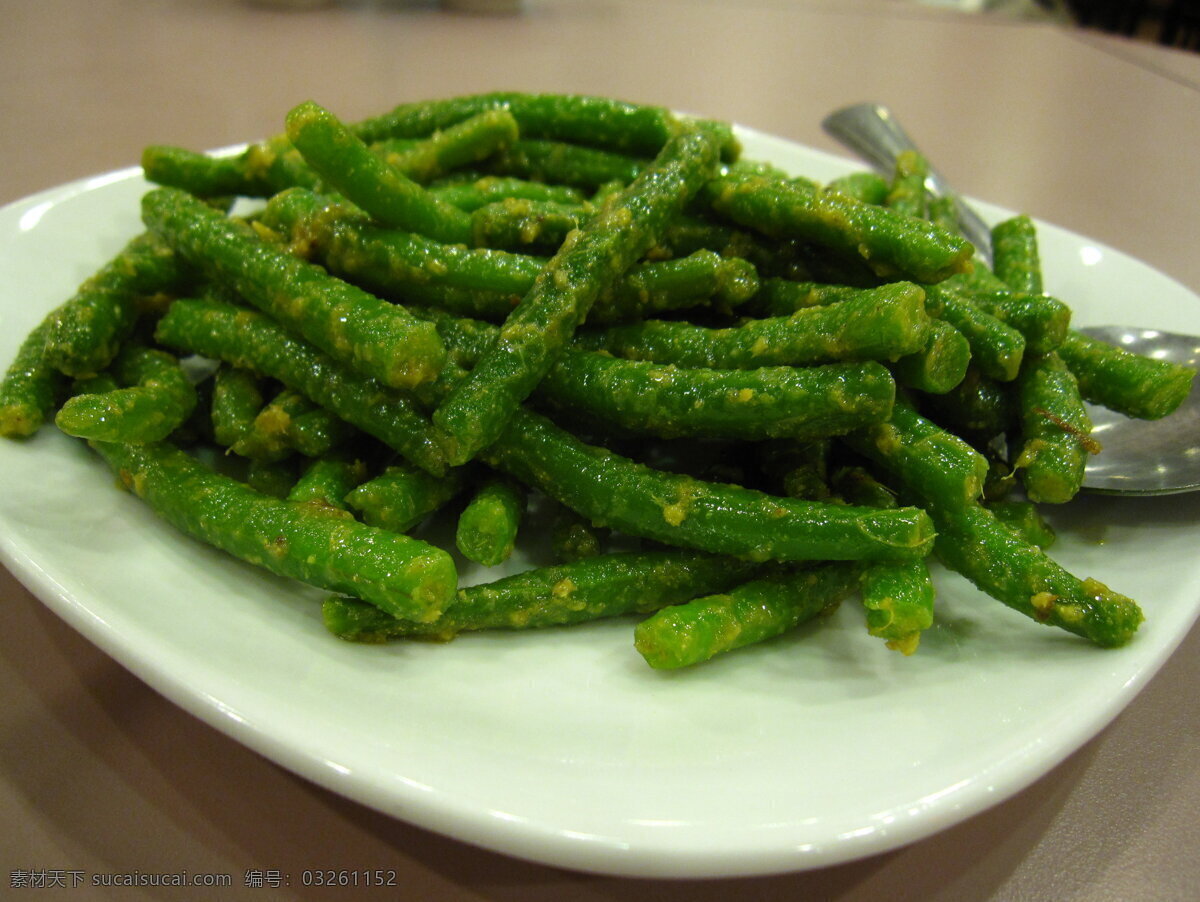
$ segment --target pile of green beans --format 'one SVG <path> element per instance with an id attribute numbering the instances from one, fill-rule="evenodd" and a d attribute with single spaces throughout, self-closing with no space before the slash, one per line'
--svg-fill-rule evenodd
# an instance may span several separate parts
<path id="1" fill-rule="evenodd" d="M 1067 503 L 1078 492 L 1092 441 L 1084 399 L 1145 419 L 1169 415 L 1190 390 L 1191 372 L 1090 340 L 1071 330 L 1069 306 L 1044 292 L 1034 223 L 1022 216 L 996 225 L 994 271 L 985 266 L 924 186 L 925 161 L 907 153 L 891 179 L 859 172 L 824 186 L 742 155 L 732 126 L 614 99 L 571 95 L 496 93 L 405 104 L 372 119 L 350 124 L 309 100 L 286 113 L 283 132 L 231 157 L 149 146 L 140 234 L 31 331 L 0 384 L 0 435 L 23 439 L 48 422 L 89 443 L 129 489 L 180 530 L 255 565 L 333 592 L 321 611 L 328 631 L 346 640 L 449 639 L 462 631 L 534 629 L 625 615 L 639 618 L 630 642 L 653 669 L 684 668 L 823 618 L 846 598 L 860 599 L 864 631 L 908 655 L 934 622 L 933 557 L 1015 611 L 1110 648 L 1130 641 L 1144 616 L 1135 601 L 1057 565 L 1044 550 L 1054 539 L 1036 505 Z M 459 586 L 465 561 L 498 574 L 491 582 Z"/>

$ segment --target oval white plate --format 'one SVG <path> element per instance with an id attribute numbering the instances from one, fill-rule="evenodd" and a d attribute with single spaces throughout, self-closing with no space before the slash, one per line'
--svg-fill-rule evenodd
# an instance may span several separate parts
<path id="1" fill-rule="evenodd" d="M 1076 574 L 1093 576 L 1142 602 L 1149 619 L 1129 648 L 1109 652 L 1027 620 L 977 592 L 957 576 L 938 571 L 937 624 L 906 659 L 867 636 L 856 604 L 845 604 L 830 622 L 685 672 L 655 673 L 634 653 L 628 619 L 533 634 L 466 635 L 446 645 L 355 646 L 332 639 L 320 624 L 318 592 L 265 575 L 175 533 L 113 484 L 112 476 L 85 448 L 48 428 L 28 442 L 0 441 L 0 543 L 7 566 L 57 613 L 146 682 L 210 724 L 303 776 L 376 809 L 481 846 L 559 866 L 627 875 L 692 876 L 764 874 L 826 865 L 894 848 L 954 824 L 1030 784 L 1103 728 L 1135 695 L 1188 631 L 1200 608 L 1200 501 L 1195 496 L 1133 500 L 1085 498 L 1053 514 L 1061 537 L 1052 554 Z M 24 334 L 137 231 L 141 174 L 127 170 L 53 189 L 0 210 L 0 356 L 7 365 Z M 1041 235 L 1048 290 L 1076 306 L 1078 323 L 1129 322 L 1200 334 L 1200 303 L 1191 291 L 1118 252 L 1047 225 Z M 742 132 L 749 155 L 822 180 L 848 170 L 848 162 L 757 133 Z"/>

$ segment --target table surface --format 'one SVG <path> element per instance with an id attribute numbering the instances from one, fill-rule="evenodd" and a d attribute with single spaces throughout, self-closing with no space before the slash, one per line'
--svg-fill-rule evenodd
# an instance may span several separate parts
<path id="1" fill-rule="evenodd" d="M 824 149 L 837 150 L 818 125 L 825 111 L 870 98 L 891 104 L 960 191 L 1048 220 L 1120 248 L 1200 292 L 1200 204 L 1200 57 L 1043 23 L 1020 23 L 883 1 L 527 0 L 519 16 L 484 16 L 445 12 L 434 4 L 359 0 L 305 12 L 272 10 L 231 0 L 0 0 L 4 30 L 0 42 L 0 204 L 83 175 L 132 165 L 149 142 L 215 148 L 279 131 L 283 112 L 309 96 L 352 120 L 408 100 L 504 88 L 615 95 L 728 119 Z M 225 873 L 248 898 L 299 898 L 302 887 L 241 889 L 247 870 L 397 869 L 403 897 L 430 900 L 537 899 L 960 899 L 1157 900 L 1193 898 L 1200 874 L 1194 851 L 1200 839 L 1200 713 L 1191 690 L 1200 678 L 1200 629 L 1194 629 L 1174 656 L 1114 724 L 1030 788 L 953 828 L 900 850 L 823 870 L 753 879 L 665 882 L 582 875 L 482 851 L 384 816 L 295 777 L 170 704 L 56 618 L 7 572 L 0 568 L 0 822 L 9 825 L 0 848 L 1 869 Z M 125 889 L 120 898 L 151 898 Z"/>

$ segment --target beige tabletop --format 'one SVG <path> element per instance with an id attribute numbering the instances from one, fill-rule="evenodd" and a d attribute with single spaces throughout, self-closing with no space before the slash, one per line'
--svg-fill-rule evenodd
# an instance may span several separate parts
<path id="1" fill-rule="evenodd" d="M 133 165 L 148 142 L 215 148 L 279 131 L 285 110 L 310 96 L 351 120 L 403 101 L 502 88 L 615 95 L 733 120 L 820 148 L 835 150 L 818 125 L 824 112 L 849 102 L 873 98 L 892 105 L 959 189 L 1116 245 L 1199 292 L 1200 57 L 1050 25 L 963 16 L 899 3 L 784 0 L 526 0 L 519 16 L 483 16 L 441 11 L 436 4 L 357 0 L 305 12 L 285 12 L 228 0 L 0 0 L 0 204 L 83 175 Z M 219 873 L 232 875 L 233 888 L 220 896 L 265 899 L 304 896 L 301 886 L 246 888 L 246 872 L 389 868 L 399 873 L 398 898 L 430 900 L 688 899 L 1160 900 L 1196 898 L 1200 798 L 1200 629 L 1196 631 L 1114 724 L 1025 791 L 938 835 L 877 857 L 812 872 L 737 880 L 662 882 L 576 874 L 479 850 L 376 813 L 299 779 L 172 705 L 56 618 L 6 571 L 0 569 L 0 896 L 18 871 Z M 12 898 L 83 897 L 100 891 L 12 889 Z M 188 898 L 189 891 L 122 890 L 117 898 Z"/>

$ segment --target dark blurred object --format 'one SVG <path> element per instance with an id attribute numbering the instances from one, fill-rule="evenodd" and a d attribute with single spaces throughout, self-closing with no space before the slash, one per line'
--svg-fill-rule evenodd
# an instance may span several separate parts
<path id="1" fill-rule="evenodd" d="M 1068 4 L 1079 25 L 1151 40 L 1166 45 L 1200 52 L 1200 0 L 1069 0 Z"/>

